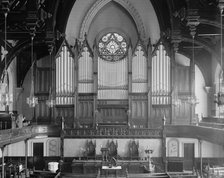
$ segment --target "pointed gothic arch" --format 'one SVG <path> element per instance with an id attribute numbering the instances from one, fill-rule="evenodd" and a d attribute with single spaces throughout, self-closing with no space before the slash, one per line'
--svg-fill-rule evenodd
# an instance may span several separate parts
<path id="1" fill-rule="evenodd" d="M 96 15 L 99 11 L 101 9 L 107 4 L 113 0 L 99 0 L 95 2 L 95 3 L 90 9 L 87 13 L 81 25 L 79 36 L 80 39 L 83 39 L 85 34 L 86 33 L 87 33 L 90 27 L 92 21 Z M 133 19 L 137 27 L 137 29 L 142 39 L 145 39 L 146 37 L 146 33 L 144 25 L 139 13 L 138 12 L 132 4 L 127 0 L 114 0 L 112 1 L 117 3 L 127 10 Z"/>

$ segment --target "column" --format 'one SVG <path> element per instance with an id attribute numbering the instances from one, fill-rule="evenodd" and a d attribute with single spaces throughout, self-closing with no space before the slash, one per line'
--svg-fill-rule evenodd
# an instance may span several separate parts
<path id="1" fill-rule="evenodd" d="M 187 21 L 187 26 L 189 27 L 190 33 L 192 40 L 192 58 L 190 62 L 190 73 L 191 71 L 190 78 L 190 94 L 189 98 L 190 110 L 190 119 L 189 124 L 192 124 L 192 122 L 195 117 L 195 105 L 196 107 L 195 99 L 196 101 L 195 92 L 195 59 L 194 48 L 196 32 L 196 27 L 200 24 L 199 20 L 200 16 L 198 14 L 198 9 L 189 8 L 187 14 L 189 15 L 186 17 Z"/>
<path id="2" fill-rule="evenodd" d="M 151 40 L 149 39 L 148 43 L 148 47 L 147 51 L 148 49 L 147 65 L 147 69 L 148 85 L 148 105 L 147 109 L 148 119 L 147 123 L 148 121 L 147 127 L 150 128 L 152 127 L 151 113 L 152 109 L 152 98 L 151 94 L 152 86 L 151 88 L 152 80 L 152 57 Z"/>
<path id="3" fill-rule="evenodd" d="M 94 122 L 93 121 L 93 126 L 97 126 L 98 125 L 98 121 L 97 119 L 99 118 L 97 118 L 100 113 L 99 113 L 97 104 L 97 100 L 98 86 L 98 59 L 97 50 L 96 45 L 97 47 L 96 43 L 94 46 L 93 53 L 93 94 L 94 92 L 93 97 L 93 108 L 94 114 L 93 118 Z"/>
<path id="4" fill-rule="evenodd" d="M 202 151 L 202 140 L 199 139 L 198 141 L 199 145 L 199 149 L 200 161 L 200 174 L 202 177 L 203 171 L 203 164 Z"/>
<path id="5" fill-rule="evenodd" d="M 78 67 L 79 69 L 78 64 L 78 60 L 79 50 L 78 52 L 79 47 L 79 43 L 77 39 L 76 38 L 76 42 L 74 48 L 74 116 L 73 127 L 77 127 L 78 121 L 78 107 L 77 109 L 78 103 Z"/>
<path id="6" fill-rule="evenodd" d="M 28 140 L 27 139 L 23 142 L 25 142 L 25 177 L 28 177 L 28 170 L 27 166 L 28 162 Z"/>
<path id="7" fill-rule="evenodd" d="M 165 168 L 165 172 L 167 172 L 167 164 L 166 149 L 166 133 L 165 122 L 163 122 L 162 129 L 162 155 L 163 161 Z"/>
<path id="8" fill-rule="evenodd" d="M 127 118 L 128 120 L 127 119 L 128 126 L 131 126 L 132 114 L 132 49 L 131 44 L 128 50 L 128 105 Z"/>
<path id="9" fill-rule="evenodd" d="M 177 73 L 176 69 L 175 56 L 178 51 L 179 47 L 179 43 L 181 42 L 181 34 L 180 30 L 176 30 L 172 32 L 172 39 L 171 43 L 173 44 L 173 48 L 171 48 L 171 89 L 172 93 L 171 94 L 171 110 L 170 123 L 168 124 L 174 124 L 176 120 L 176 117 L 178 109 L 176 108 L 180 107 L 180 100 L 178 96 L 178 89 L 177 84 L 176 77 L 175 77 Z"/>
<path id="10" fill-rule="evenodd" d="M 61 173 L 62 171 L 64 159 L 64 133 L 65 135 L 64 130 L 64 121 L 65 123 L 64 118 L 63 116 L 61 119 L 61 127 L 60 142 L 60 154 L 59 169 Z"/>
<path id="11" fill-rule="evenodd" d="M 5 146 L 3 146 L 2 148 L 1 146 L 2 156 L 2 178 L 6 177 L 5 176 L 5 168 L 4 161 L 5 163 L 4 158 L 4 150 Z"/>

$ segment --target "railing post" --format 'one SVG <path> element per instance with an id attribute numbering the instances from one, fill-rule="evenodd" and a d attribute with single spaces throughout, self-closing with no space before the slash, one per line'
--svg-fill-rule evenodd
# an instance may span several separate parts
<path id="1" fill-rule="evenodd" d="M 27 170 L 28 161 L 27 156 L 28 158 L 28 143 L 27 145 L 28 141 L 27 139 L 23 142 L 25 142 L 25 177 L 28 177 L 28 168 Z"/>
<path id="2" fill-rule="evenodd" d="M 4 150 L 5 146 L 3 146 L 2 148 L 1 146 L 2 156 L 2 177 L 0 178 L 4 178 L 5 176 L 5 171 L 4 167 L 5 169 L 4 162 Z"/>

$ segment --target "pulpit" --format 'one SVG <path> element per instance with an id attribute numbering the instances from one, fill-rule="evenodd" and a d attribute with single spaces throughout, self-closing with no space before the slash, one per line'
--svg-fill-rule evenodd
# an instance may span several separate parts
<path id="1" fill-rule="evenodd" d="M 110 159 L 113 157 L 117 159 L 118 156 L 117 151 L 118 146 L 117 142 L 115 143 L 114 143 L 113 139 L 110 143 L 108 140 L 108 147 L 107 145 L 108 149 L 108 155 Z"/>
<path id="2" fill-rule="evenodd" d="M 108 148 L 101 148 L 102 156 L 102 162 L 108 162 L 108 150 L 109 152 Z"/>

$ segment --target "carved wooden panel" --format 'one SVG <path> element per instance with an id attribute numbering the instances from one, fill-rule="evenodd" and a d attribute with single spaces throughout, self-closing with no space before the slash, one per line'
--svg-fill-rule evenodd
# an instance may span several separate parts
<path id="1" fill-rule="evenodd" d="M 132 118 L 145 118 L 146 120 L 147 116 L 147 101 L 143 100 L 139 100 L 141 101 L 132 101 Z"/>
<path id="2" fill-rule="evenodd" d="M 99 120 L 98 122 L 101 123 L 127 123 L 127 110 L 123 108 L 100 108 L 99 111 L 100 115 Z"/>
<path id="3" fill-rule="evenodd" d="M 47 93 L 49 92 L 50 82 L 50 68 L 37 68 L 36 77 L 36 87 L 35 92 L 38 93 Z"/>
<path id="4" fill-rule="evenodd" d="M 186 102 L 182 102 L 181 105 L 180 105 L 177 107 L 173 108 L 175 112 L 174 111 L 175 117 L 174 117 L 175 119 L 173 120 L 173 124 L 179 124 L 177 125 L 184 124 L 190 124 L 191 112 L 191 107 L 190 103 L 189 103 L 185 101 Z"/>
<path id="5" fill-rule="evenodd" d="M 120 127 L 100 127 L 97 129 L 92 129 L 90 128 L 86 129 L 80 128 L 82 129 L 65 129 L 65 135 L 66 137 L 77 138 L 95 138 L 100 137 L 98 138 L 105 137 L 112 138 L 116 137 L 121 138 L 161 138 L 162 136 L 162 130 L 160 129 L 131 129 Z"/>
<path id="6" fill-rule="evenodd" d="M 134 128 L 145 128 L 147 127 L 148 109 L 148 104 L 147 95 L 143 94 L 135 94 L 131 96 L 131 107 L 130 105 L 131 111 L 131 115 L 130 126 Z"/>
<path id="7" fill-rule="evenodd" d="M 37 122 L 45 123 L 49 122 L 49 107 L 46 106 L 46 102 L 47 96 L 39 96 L 38 99 L 38 105 L 36 105 L 35 110 L 35 115 Z"/>
<path id="8" fill-rule="evenodd" d="M 61 122 L 61 118 L 64 117 L 65 124 L 65 128 L 69 128 L 73 127 L 74 113 L 74 108 L 71 104 L 71 106 L 58 106 L 56 107 L 56 111 L 55 118 L 56 116 L 56 121 L 59 125 Z"/>
<path id="9" fill-rule="evenodd" d="M 178 92 L 189 92 L 190 90 L 190 67 L 186 66 L 181 66 L 177 65 L 176 68 L 174 79 L 176 87 L 177 85 Z"/>
<path id="10" fill-rule="evenodd" d="M 154 127 L 158 128 L 156 127 L 160 127 L 164 124 L 163 123 L 165 119 L 165 123 L 168 124 L 170 123 L 171 112 L 171 108 L 168 104 L 168 106 L 153 106 L 152 109 L 151 113 L 152 125 L 153 129 Z"/>
<path id="11" fill-rule="evenodd" d="M 93 116 L 94 111 L 93 110 L 93 101 L 79 101 L 78 110 L 79 114 L 79 118 L 92 118 Z"/>

